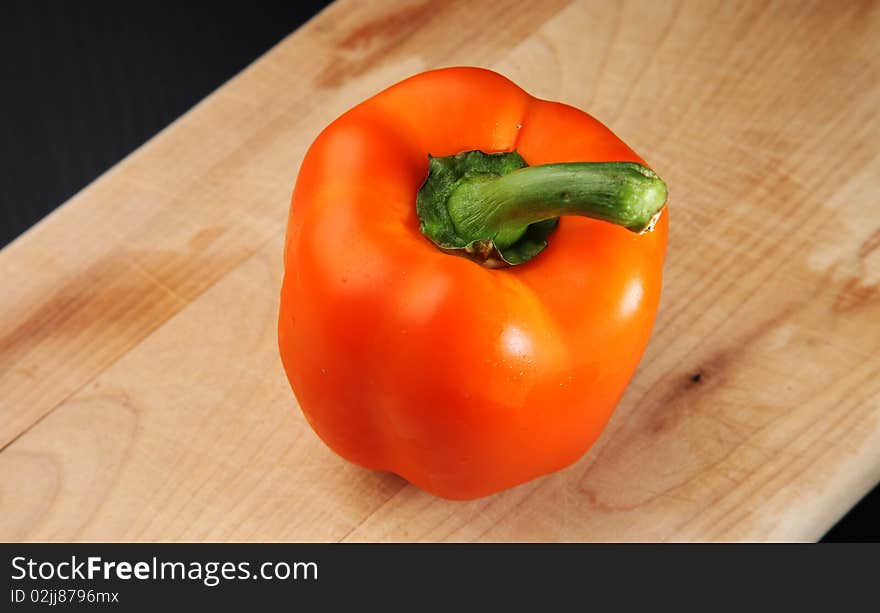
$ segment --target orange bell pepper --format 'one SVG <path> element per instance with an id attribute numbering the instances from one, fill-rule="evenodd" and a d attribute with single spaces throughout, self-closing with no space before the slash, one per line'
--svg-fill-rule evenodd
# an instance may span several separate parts
<path id="1" fill-rule="evenodd" d="M 449 68 L 418 74 L 372 97 L 339 117 L 318 136 L 302 162 L 290 208 L 278 331 L 281 358 L 293 390 L 308 421 L 320 437 L 340 455 L 364 467 L 395 472 L 426 491 L 449 499 L 468 499 L 493 493 L 567 466 L 581 456 L 599 436 L 637 366 L 650 335 L 659 301 L 667 232 L 666 186 L 626 144 L 590 115 L 564 104 L 536 99 L 496 72 L 475 68 Z"/>

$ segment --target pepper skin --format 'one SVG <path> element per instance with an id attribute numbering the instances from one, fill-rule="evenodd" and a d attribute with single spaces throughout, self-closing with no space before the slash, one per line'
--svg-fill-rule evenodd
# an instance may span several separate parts
<path id="1" fill-rule="evenodd" d="M 599 436 L 635 370 L 647 344 L 659 302 L 668 223 L 664 208 L 652 232 L 639 235 L 611 223 L 583 217 L 564 216 L 548 239 L 549 246 L 528 263 L 494 270 L 441 250 L 420 232 L 415 200 L 428 171 L 429 158 L 476 150 L 487 152 L 518 151 L 529 165 L 569 162 L 644 162 L 605 126 L 586 113 L 563 104 L 534 98 L 501 75 L 478 68 L 447 68 L 416 75 L 385 90 L 342 115 L 319 135 L 303 160 L 290 207 L 278 332 L 281 359 L 293 390 L 309 423 L 326 444 L 345 458 L 367 468 L 394 472 L 426 491 L 448 499 L 470 499 L 490 494 L 567 466 L 579 458 Z"/>

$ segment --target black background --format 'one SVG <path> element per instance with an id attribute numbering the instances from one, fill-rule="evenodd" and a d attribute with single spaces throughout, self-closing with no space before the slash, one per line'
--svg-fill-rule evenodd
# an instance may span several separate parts
<path id="1" fill-rule="evenodd" d="M 327 2 L 243 2 L 234 4 L 166 1 L 135 4 L 123 2 L 22 2 L 3 3 L 0 12 L 0 48 L 2 52 L 0 114 L 3 119 L 3 137 L 0 141 L 0 248 L 16 237 L 243 68 L 324 7 Z M 825 536 L 826 541 L 880 541 L 880 486 Z"/>
<path id="2" fill-rule="evenodd" d="M 174 610 L 276 610 L 349 610 L 410 611 L 428 601 L 435 610 L 471 610 L 532 611 L 577 609 L 706 611 L 708 603 L 723 602 L 725 610 L 779 610 L 859 610 L 873 600 L 876 545 L 831 545 L 824 547 L 794 544 L 749 545 L 539 544 L 487 544 L 483 545 L 437 544 L 206 544 L 0 545 L 0 603 L 9 602 L 12 590 L 62 588 L 117 592 L 119 605 L 60 605 L 57 610 L 75 609 L 141 611 Z M 211 588 L 197 581 L 93 579 L 65 581 L 14 579 L 29 558 L 36 563 L 70 561 L 74 555 L 78 564 L 95 555 L 103 561 L 150 562 L 154 555 L 159 562 L 250 562 L 252 572 L 268 561 L 314 561 L 318 566 L 317 581 L 227 580 Z M 2 610 L 47 610 L 47 605 L 26 603 L 9 605 Z"/>

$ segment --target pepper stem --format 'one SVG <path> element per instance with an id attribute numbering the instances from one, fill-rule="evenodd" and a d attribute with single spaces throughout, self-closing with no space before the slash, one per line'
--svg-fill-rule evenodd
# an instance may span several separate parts
<path id="1" fill-rule="evenodd" d="M 423 233 L 447 250 L 462 249 L 474 259 L 502 259 L 505 264 L 518 264 L 532 258 L 546 246 L 546 237 L 556 224 L 556 218 L 565 215 L 578 215 L 613 223 L 639 234 L 651 230 L 666 202 L 667 189 L 663 181 L 649 168 L 633 162 L 580 162 L 552 164 L 528 167 L 517 153 L 490 154 L 469 152 L 446 158 L 432 158 L 428 179 L 419 194 L 418 207 Z"/>

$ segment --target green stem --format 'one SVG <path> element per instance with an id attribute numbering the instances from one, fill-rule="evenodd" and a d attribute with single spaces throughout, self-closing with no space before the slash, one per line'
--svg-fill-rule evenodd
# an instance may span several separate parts
<path id="1" fill-rule="evenodd" d="M 500 259 L 507 264 L 518 264 L 532 258 L 546 246 L 546 237 L 555 226 L 557 218 L 564 215 L 578 215 L 613 223 L 637 233 L 651 231 L 666 201 L 668 191 L 663 181 L 649 168 L 633 162 L 583 162 L 552 164 L 530 167 L 515 152 L 498 154 L 469 152 L 445 158 L 432 158 L 428 178 L 419 193 L 417 205 L 423 233 L 445 250 L 462 250 L 475 259 Z"/>

